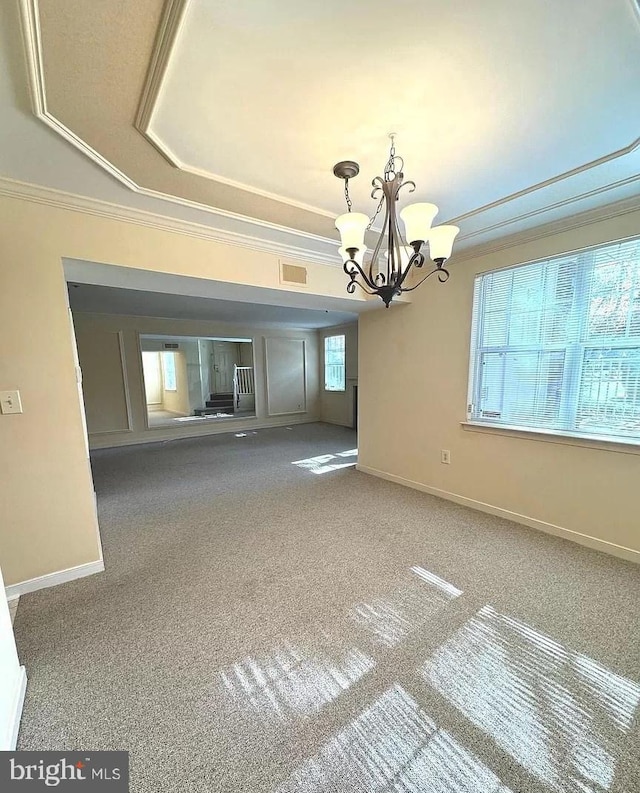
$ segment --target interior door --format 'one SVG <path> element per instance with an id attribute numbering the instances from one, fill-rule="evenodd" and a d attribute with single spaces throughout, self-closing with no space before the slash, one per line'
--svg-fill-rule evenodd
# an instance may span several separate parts
<path id="1" fill-rule="evenodd" d="M 214 342 L 213 347 L 212 360 L 214 393 L 233 393 L 233 383 L 234 365 L 236 362 L 235 344 L 224 342 Z"/>

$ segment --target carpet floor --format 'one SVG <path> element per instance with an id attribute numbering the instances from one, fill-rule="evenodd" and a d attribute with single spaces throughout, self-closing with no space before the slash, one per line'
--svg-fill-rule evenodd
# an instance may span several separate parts
<path id="1" fill-rule="evenodd" d="M 132 792 L 231 791 L 290 793 L 406 791 L 436 793 L 632 793 L 640 790 L 640 567 L 547 535 L 355 471 L 356 434 L 345 429 L 316 424 L 99 451 L 92 454 L 106 569 L 102 574 L 22 597 L 15 624 L 19 652 L 29 678 L 19 749 L 129 749 Z"/>

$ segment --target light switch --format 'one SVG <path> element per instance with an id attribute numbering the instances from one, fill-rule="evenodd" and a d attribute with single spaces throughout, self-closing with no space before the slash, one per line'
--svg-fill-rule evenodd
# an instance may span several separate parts
<path id="1" fill-rule="evenodd" d="M 13 390 L 11 391 L 0 391 L 0 411 L 2 414 L 23 413 L 19 390 Z"/>

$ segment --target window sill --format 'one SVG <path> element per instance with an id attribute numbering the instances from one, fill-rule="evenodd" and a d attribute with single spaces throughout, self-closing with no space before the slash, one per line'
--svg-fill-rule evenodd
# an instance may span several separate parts
<path id="1" fill-rule="evenodd" d="M 500 425 L 469 421 L 462 421 L 461 428 L 466 431 L 515 437 L 532 441 L 545 442 L 631 454 L 640 455 L 640 441 L 633 439 L 626 440 L 618 438 L 614 439 L 585 435 L 575 435 L 560 431 L 554 430 L 534 429 L 508 425 Z"/>

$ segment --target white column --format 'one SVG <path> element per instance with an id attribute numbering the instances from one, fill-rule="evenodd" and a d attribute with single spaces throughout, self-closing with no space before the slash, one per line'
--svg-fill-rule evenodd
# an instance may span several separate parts
<path id="1" fill-rule="evenodd" d="M 26 685 L 26 676 L 24 667 L 19 664 L 13 629 L 8 607 L 2 574 L 0 569 L 0 751 L 15 750 Z"/>

